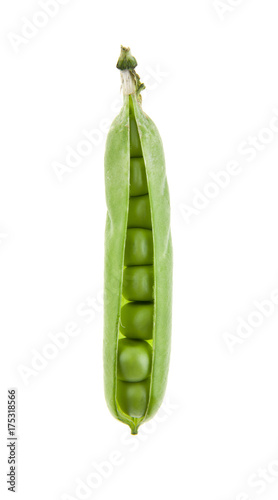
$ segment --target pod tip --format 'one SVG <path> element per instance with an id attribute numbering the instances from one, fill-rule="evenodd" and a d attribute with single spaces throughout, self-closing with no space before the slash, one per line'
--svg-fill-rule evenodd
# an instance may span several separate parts
<path id="1" fill-rule="evenodd" d="M 133 57 L 131 53 L 129 47 L 125 47 L 121 44 L 121 51 L 116 67 L 121 70 L 132 70 L 137 66 L 137 62 L 134 56 Z"/>

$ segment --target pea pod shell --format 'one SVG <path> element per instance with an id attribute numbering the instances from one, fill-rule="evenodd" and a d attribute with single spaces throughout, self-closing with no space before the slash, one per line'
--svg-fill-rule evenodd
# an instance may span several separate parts
<path id="1" fill-rule="evenodd" d="M 127 226 L 129 201 L 130 159 L 129 118 L 129 96 L 124 96 L 124 104 L 119 114 L 112 123 L 107 139 L 105 155 L 105 177 L 107 208 L 107 216 L 105 234 L 104 340 L 104 381 L 106 401 L 111 413 L 117 418 L 130 426 L 132 433 L 136 433 L 138 427 L 142 422 L 151 418 L 158 409 L 163 399 L 167 381 L 170 351 L 172 286 L 172 247 L 170 229 L 170 208 L 168 187 L 166 177 L 164 156 L 162 142 L 155 124 L 143 111 L 135 96 L 132 95 L 133 106 L 144 158 L 148 185 L 152 224 L 154 257 L 154 306 L 153 329 L 153 353 L 151 383 L 149 401 L 145 416 L 137 421 L 122 414 L 118 407 L 116 400 L 117 366 L 117 347 L 119 331 L 119 324 L 122 301 L 122 292 L 125 246 Z"/>

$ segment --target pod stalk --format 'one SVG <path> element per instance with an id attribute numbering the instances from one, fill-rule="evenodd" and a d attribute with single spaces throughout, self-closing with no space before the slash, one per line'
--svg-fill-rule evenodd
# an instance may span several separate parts
<path id="1" fill-rule="evenodd" d="M 136 87 L 134 79 L 132 73 L 128 70 L 121 70 L 121 78 L 123 94 L 126 95 L 134 94 L 136 91 Z"/>
<path id="2" fill-rule="evenodd" d="M 140 95 L 141 91 L 145 89 L 145 85 L 141 82 L 138 74 L 136 73 L 135 68 L 137 66 L 137 62 L 135 58 L 131 53 L 129 47 L 125 47 L 121 46 L 121 52 L 116 66 L 121 72 L 122 89 L 124 95 L 128 95 L 135 94 L 140 103 L 142 99 Z"/>

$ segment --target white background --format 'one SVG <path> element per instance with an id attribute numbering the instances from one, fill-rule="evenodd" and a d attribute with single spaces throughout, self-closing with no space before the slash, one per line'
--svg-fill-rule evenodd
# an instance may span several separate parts
<path id="1" fill-rule="evenodd" d="M 8 386 L 18 388 L 18 498 L 24 500 L 129 498 L 133 500 L 172 497 L 194 500 L 277 500 L 278 486 L 277 324 L 278 254 L 277 222 L 278 206 L 278 141 L 277 0 L 236 0 L 185 2 L 123 2 L 61 1 L 59 11 L 41 17 L 42 8 L 36 0 L 15 0 L 1 3 L 1 56 L 0 241 L 1 280 L 0 291 L 1 370 L 0 417 L 1 447 L 0 456 L 1 498 L 7 498 L 6 398 Z M 174 265 L 173 336 L 170 371 L 165 404 L 153 422 L 141 427 L 138 437 L 130 437 L 128 429 L 110 415 L 103 396 L 102 331 L 103 244 L 105 215 L 103 160 L 107 128 L 120 109 L 120 75 L 115 67 L 121 43 L 131 47 L 147 90 L 143 92 L 143 107 L 159 128 L 164 143 L 171 200 Z M 74 169 L 66 165 L 68 148 L 80 149 L 85 131 L 94 130 L 94 142 L 87 156 L 80 156 Z M 212 183 L 212 172 L 226 171 L 233 161 L 233 175 L 221 173 L 222 188 Z M 52 335 L 68 344 L 53 351 Z M 27 22 L 46 25 L 31 31 L 26 32 Z M 68 167 L 58 180 L 56 162 Z M 92 485 L 81 492 L 76 486 L 88 482 Z M 47 353 L 38 370 L 38 354 Z M 256 301 L 263 302 L 265 314 L 260 313 Z M 74 337 L 64 334 L 70 323 Z"/>

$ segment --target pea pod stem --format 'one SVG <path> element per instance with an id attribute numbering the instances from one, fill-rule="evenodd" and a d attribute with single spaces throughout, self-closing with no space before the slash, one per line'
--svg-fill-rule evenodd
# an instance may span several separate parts
<path id="1" fill-rule="evenodd" d="M 129 70 L 122 70 L 121 73 L 122 90 L 124 95 L 128 95 L 133 94 L 136 92 L 136 87 L 133 75 L 132 74 Z"/>
<path id="2" fill-rule="evenodd" d="M 123 94 L 126 95 L 136 94 L 141 103 L 141 96 L 140 92 L 145 89 L 145 85 L 141 82 L 138 74 L 136 73 L 135 68 L 137 65 L 137 61 L 132 55 L 129 47 L 127 48 L 121 45 L 121 53 L 116 66 L 121 72 L 121 77 Z"/>

